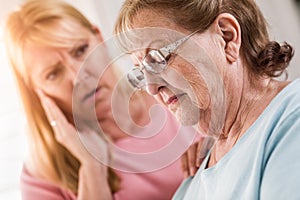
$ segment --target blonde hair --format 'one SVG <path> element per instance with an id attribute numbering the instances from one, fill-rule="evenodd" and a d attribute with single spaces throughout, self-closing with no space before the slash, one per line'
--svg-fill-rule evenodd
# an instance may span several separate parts
<path id="1" fill-rule="evenodd" d="M 29 150 L 31 162 L 26 163 L 27 168 L 36 176 L 47 179 L 60 186 L 77 194 L 78 186 L 80 163 L 69 151 L 56 141 L 53 131 L 48 121 L 44 111 L 30 81 L 28 72 L 23 60 L 24 48 L 25 44 L 32 44 L 53 47 L 70 47 L 81 37 L 80 30 L 86 28 L 92 32 L 96 31 L 93 26 L 80 12 L 70 5 L 62 1 L 56 0 L 30 0 L 20 7 L 20 9 L 10 14 L 7 19 L 5 30 L 5 42 L 10 63 L 18 85 L 29 127 Z M 113 170 L 109 169 L 109 177 L 108 179 L 112 192 L 118 191 L 119 179 Z"/>

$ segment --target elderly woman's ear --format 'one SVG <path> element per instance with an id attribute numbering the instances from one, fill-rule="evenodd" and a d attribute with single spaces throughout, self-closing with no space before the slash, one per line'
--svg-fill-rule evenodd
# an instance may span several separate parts
<path id="1" fill-rule="evenodd" d="M 227 61 L 231 63 L 235 62 L 238 59 L 241 42 L 241 33 L 240 26 L 238 22 L 235 17 L 230 14 L 226 13 L 223 13 L 218 16 L 213 24 L 214 27 L 218 34 L 220 34 L 222 38 L 222 46 L 224 49 L 226 56 Z"/>

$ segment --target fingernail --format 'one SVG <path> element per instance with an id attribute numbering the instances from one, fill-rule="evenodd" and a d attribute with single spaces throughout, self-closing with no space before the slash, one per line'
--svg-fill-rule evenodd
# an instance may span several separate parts
<path id="1" fill-rule="evenodd" d="M 190 175 L 192 176 L 196 175 L 195 174 L 196 169 L 193 167 L 191 167 L 190 170 Z"/>
<path id="2" fill-rule="evenodd" d="M 203 159 L 198 159 L 196 163 L 196 167 L 200 167 L 200 160 L 201 160 Z"/>

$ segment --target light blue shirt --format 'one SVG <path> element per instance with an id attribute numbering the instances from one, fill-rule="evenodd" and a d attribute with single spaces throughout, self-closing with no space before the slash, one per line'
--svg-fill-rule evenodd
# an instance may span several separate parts
<path id="1" fill-rule="evenodd" d="M 297 79 L 284 88 L 272 101 L 265 110 L 244 135 L 240 138 L 236 144 L 217 164 L 210 168 L 204 169 L 208 161 L 208 157 L 206 157 L 196 175 L 185 180 L 177 191 L 173 198 L 175 200 L 194 200 L 198 199 L 205 200 L 254 200 L 258 199 L 263 200 L 300 200 L 300 79 Z"/>

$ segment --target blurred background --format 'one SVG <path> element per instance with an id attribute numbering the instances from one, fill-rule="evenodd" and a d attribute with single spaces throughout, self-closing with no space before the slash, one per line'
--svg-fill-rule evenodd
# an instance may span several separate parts
<path id="1" fill-rule="evenodd" d="M 26 154 L 26 139 L 24 131 L 25 120 L 22 114 L 22 110 L 15 87 L 13 78 L 6 59 L 3 41 L 3 25 L 7 14 L 18 7 L 25 0 L 0 0 L 0 90 L 0 200 L 21 200 L 18 182 L 23 160 Z M 300 45 L 300 0 L 256 0 L 269 23 L 269 27 L 271 38 L 280 42 L 286 41 L 292 45 L 295 49 L 295 55 L 289 68 L 289 80 L 293 80 L 300 76 L 300 57 L 299 53 Z M 119 9 L 123 0 L 115 0 L 111 1 L 101 0 L 66 0 L 77 8 L 101 29 L 104 38 L 108 39 L 112 34 L 113 26 Z"/>

